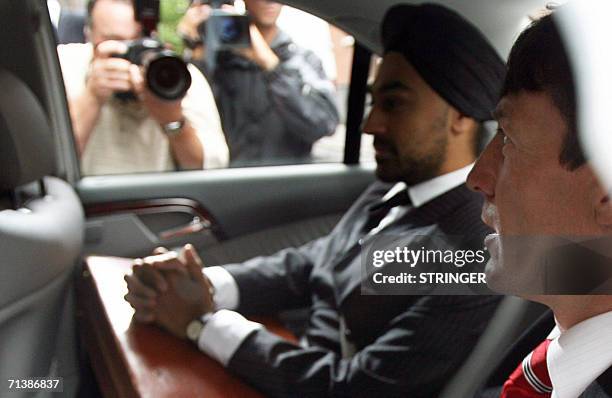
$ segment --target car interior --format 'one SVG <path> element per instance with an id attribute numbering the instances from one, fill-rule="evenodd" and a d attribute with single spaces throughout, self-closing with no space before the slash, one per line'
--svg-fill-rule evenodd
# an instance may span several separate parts
<path id="1" fill-rule="evenodd" d="M 386 10 L 396 3 L 420 3 L 416 1 L 380 0 L 292 0 L 280 1 L 319 17 L 352 35 L 355 40 L 346 117 L 347 129 L 343 163 L 314 164 L 160 173 L 81 177 L 49 13 L 43 0 L 0 1 L 0 38 L 4 46 L 0 56 L 0 204 L 0 317 L 0 380 L 18 376 L 63 376 L 65 396 L 83 395 L 83 383 L 94 383 L 80 337 L 74 287 L 83 270 L 83 260 L 89 255 L 133 258 L 148 255 L 156 246 L 176 247 L 192 242 L 207 265 L 224 264 L 273 253 L 285 247 L 300 245 L 329 232 L 355 199 L 375 179 L 373 162 L 359 162 L 361 126 L 366 108 L 365 99 L 372 54 L 381 54 L 379 24 Z M 456 377 L 448 382 L 442 397 L 471 397 L 496 360 L 499 347 L 507 346 L 544 308 L 517 298 L 508 297 L 503 301 L 484 336 Z M 476 24 L 494 44 L 505 58 L 513 41 L 529 19 L 546 5 L 546 0 L 438 0 Z M 299 314 L 287 314 L 287 319 L 299 318 Z M 84 396 L 97 389 L 91 386 Z"/>

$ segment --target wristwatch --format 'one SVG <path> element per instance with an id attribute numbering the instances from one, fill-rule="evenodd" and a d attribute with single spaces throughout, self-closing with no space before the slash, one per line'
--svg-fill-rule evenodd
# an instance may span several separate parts
<path id="1" fill-rule="evenodd" d="M 187 325 L 186 331 L 186 335 L 188 339 L 197 345 L 199 337 L 201 334 L 203 329 L 210 318 L 214 314 L 211 312 L 209 312 L 200 317 L 193 320 Z"/>
<path id="2" fill-rule="evenodd" d="M 185 120 L 184 118 L 177 121 L 175 121 L 162 125 L 162 129 L 167 136 L 175 136 L 179 134 L 182 130 L 185 124 Z"/>

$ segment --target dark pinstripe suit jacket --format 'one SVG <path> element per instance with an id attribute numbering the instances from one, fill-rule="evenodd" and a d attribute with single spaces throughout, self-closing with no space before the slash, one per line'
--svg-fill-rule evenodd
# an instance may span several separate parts
<path id="1" fill-rule="evenodd" d="M 298 248 L 287 249 L 269 257 L 256 258 L 245 263 L 225 266 L 238 283 L 240 294 L 240 312 L 247 314 L 274 314 L 281 310 L 310 306 L 309 326 L 305 336 L 307 346 L 294 345 L 264 330 L 258 331 L 247 338 L 232 357 L 229 368 L 260 390 L 273 397 L 395 397 L 434 397 L 470 352 L 485 327 L 499 300 L 493 296 L 374 296 L 360 295 L 360 250 L 351 250 L 362 236 L 370 207 L 378 202 L 390 188 L 389 184 L 376 183 L 363 194 L 329 235 Z M 479 196 L 462 185 L 414 210 L 390 226 L 388 231 L 409 236 L 426 226 L 432 226 L 437 234 L 467 237 L 458 245 L 463 249 L 482 249 L 482 240 L 489 230 L 480 222 L 481 202 Z M 355 345 L 358 352 L 352 357 L 343 359 L 340 346 L 340 317 L 346 322 L 346 337 Z"/>
<path id="2" fill-rule="evenodd" d="M 500 364 L 494 371 L 484 387 L 476 396 L 478 398 L 490 398 L 499 397 L 503 384 L 518 365 L 533 349 L 547 337 L 555 325 L 554 319 L 552 311 L 548 311 L 529 328 L 505 354 Z M 577 398 L 608 398 L 612 397 L 612 366 L 587 387 L 587 389 Z"/>

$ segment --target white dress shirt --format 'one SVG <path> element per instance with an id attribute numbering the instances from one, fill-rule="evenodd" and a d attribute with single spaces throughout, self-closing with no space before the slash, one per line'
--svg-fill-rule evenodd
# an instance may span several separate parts
<path id="1" fill-rule="evenodd" d="M 552 398 L 575 398 L 582 394 L 587 387 L 612 365 L 612 311 L 585 320 L 561 333 L 557 327 L 553 331 L 549 337 L 553 339 L 547 351 L 547 365 L 553 388 Z"/>
<path id="2" fill-rule="evenodd" d="M 198 342 L 198 348 L 224 365 L 227 364 L 244 339 L 257 329 L 264 328 L 261 324 L 249 321 L 241 315 L 232 310 L 237 308 L 240 300 L 238 286 L 230 273 L 220 266 L 206 267 L 203 271 L 215 289 L 215 295 L 214 299 L 217 312 L 213 314 L 203 329 Z M 473 163 L 463 168 L 407 188 L 413 207 L 419 207 L 441 195 L 465 183 Z M 406 210 L 406 206 L 399 206 L 392 209 L 376 228 L 370 231 L 368 235 L 375 234 L 399 218 Z M 394 185 L 383 197 L 383 201 L 387 200 L 406 188 L 406 184 L 401 182 Z"/>
<path id="3" fill-rule="evenodd" d="M 396 183 L 383 197 L 382 200 L 386 201 L 390 199 L 402 190 L 407 189 L 413 207 L 417 208 L 466 182 L 467 177 L 474 164 L 469 165 L 457 170 L 409 187 L 403 182 Z M 387 215 L 381 221 L 378 226 L 371 230 L 368 235 L 374 235 L 401 217 L 407 211 L 406 206 L 398 206 L 391 209 Z"/>

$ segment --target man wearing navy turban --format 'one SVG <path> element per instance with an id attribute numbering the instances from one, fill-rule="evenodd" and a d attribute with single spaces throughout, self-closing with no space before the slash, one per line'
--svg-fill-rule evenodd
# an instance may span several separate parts
<path id="1" fill-rule="evenodd" d="M 181 253 L 167 252 L 136 261 L 133 275 L 127 277 L 129 292 L 126 298 L 136 310 L 136 320 L 157 324 L 176 336 L 191 340 L 197 347 L 270 397 L 436 397 L 473 349 L 500 300 L 496 296 L 476 295 L 465 283 L 453 287 L 434 285 L 422 290 L 393 282 L 378 284 L 386 276 L 394 276 L 398 264 L 386 264 L 376 253 L 390 242 L 399 250 L 409 247 L 417 249 L 427 242 L 456 254 L 481 251 L 483 238 L 490 230 L 480 221 L 481 199 L 464 184 L 476 156 L 482 121 L 490 117 L 503 81 L 505 65 L 481 33 L 453 11 L 436 5 L 394 7 L 386 15 L 382 30 L 385 53 L 372 89 L 373 106 L 363 131 L 374 136 L 378 180 L 355 203 L 330 234 L 298 248 L 287 248 L 272 256 L 255 258 L 244 263 L 204 268 L 194 248 L 188 245 Z M 297 344 L 284 339 L 242 316 L 267 315 L 302 307 L 309 307 L 308 327 Z M 184 298 L 186 282 L 199 286 L 188 300 Z M 439 265 L 418 263 L 415 269 L 425 269 Z M 398 260 L 400 271 L 414 269 Z"/>

